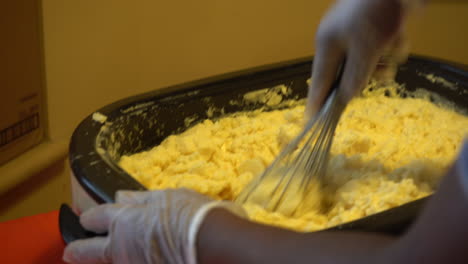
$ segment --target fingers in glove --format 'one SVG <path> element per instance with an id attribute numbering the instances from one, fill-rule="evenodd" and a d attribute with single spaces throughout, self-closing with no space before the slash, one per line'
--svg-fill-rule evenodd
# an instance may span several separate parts
<path id="1" fill-rule="evenodd" d="M 108 231 L 110 227 L 112 222 L 117 216 L 119 214 L 127 207 L 119 204 L 104 204 L 90 209 L 84 212 L 80 217 L 80 222 L 83 227 L 88 230 L 97 233 L 104 233 Z"/>
<path id="2" fill-rule="evenodd" d="M 185 197 L 188 199 L 198 198 L 198 201 L 202 196 L 206 200 L 210 199 L 193 190 L 184 188 L 179 188 L 177 189 L 170 189 L 151 191 L 118 191 L 116 195 L 116 202 L 120 204 L 128 204 L 126 205 L 136 204 L 141 205 L 151 203 L 160 203 L 165 201 L 167 196 L 171 195 L 175 195 L 181 198 Z"/>
<path id="3" fill-rule="evenodd" d="M 162 191 L 118 191 L 116 194 L 116 202 L 122 204 L 145 204 L 151 202 L 159 196 L 160 196 Z"/>
<path id="4" fill-rule="evenodd" d="M 314 58 L 312 74 L 312 84 L 309 86 L 306 109 L 306 118 L 311 118 L 316 114 L 323 104 L 325 100 L 329 90 L 335 79 L 341 62 L 344 56 L 344 52 L 338 42 L 337 42 L 331 37 L 326 34 L 320 34 L 319 32 L 317 39 L 317 47 L 316 54 Z"/>
<path id="5" fill-rule="evenodd" d="M 410 48 L 410 44 L 408 39 L 405 33 L 403 31 L 397 35 L 391 45 L 391 52 L 392 56 L 394 59 L 398 64 L 403 63 L 407 60 Z"/>
<path id="6" fill-rule="evenodd" d="M 67 246 L 64 251 L 63 260 L 68 263 L 79 264 L 100 264 L 111 263 L 111 258 L 109 254 L 109 237 L 96 237 L 94 238 L 86 239 L 74 241 Z"/>
<path id="7" fill-rule="evenodd" d="M 373 74 L 373 78 L 380 82 L 384 84 L 390 82 L 394 82 L 395 78 L 398 68 L 398 66 L 406 61 L 409 53 L 409 43 L 406 38 L 404 34 L 399 34 L 389 45 L 383 52 L 383 53 L 380 57 L 375 70 Z"/>
<path id="8" fill-rule="evenodd" d="M 346 101 L 350 101 L 354 95 L 358 93 L 367 85 L 369 78 L 376 66 L 378 59 L 378 51 L 377 51 L 371 47 L 366 48 L 364 47 L 355 47 L 356 48 L 351 48 L 347 55 L 347 59 L 343 75 L 341 82 L 340 87 L 343 91 L 344 98 Z"/>

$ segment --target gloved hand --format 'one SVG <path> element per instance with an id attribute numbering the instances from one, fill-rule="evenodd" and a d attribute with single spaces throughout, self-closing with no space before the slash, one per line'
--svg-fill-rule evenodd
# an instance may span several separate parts
<path id="1" fill-rule="evenodd" d="M 241 207 L 231 202 L 225 202 L 215 201 L 194 191 L 185 189 L 170 189 L 161 191 L 145 192 L 117 192 L 116 204 L 109 204 L 101 205 L 84 212 L 80 217 L 80 222 L 86 229 L 99 233 L 108 232 L 108 236 L 75 241 L 71 243 L 66 247 L 63 258 L 66 262 L 83 264 L 114 263 L 152 264 L 159 263 L 196 263 L 196 237 L 204 218 L 211 209 L 222 207 L 244 218 L 245 213 Z"/>
<path id="2" fill-rule="evenodd" d="M 393 78 L 396 71 L 396 65 L 405 60 L 408 49 L 407 43 L 403 33 L 405 18 L 422 0 L 339 0 L 322 20 L 316 36 L 316 51 L 312 75 L 312 81 L 308 94 L 306 113 L 310 118 L 317 112 L 324 102 L 327 92 L 334 80 L 340 64 L 346 55 L 346 63 L 341 82 L 341 86 L 346 100 L 350 100 L 354 94 L 363 88 L 379 62 L 379 71 L 375 74 L 381 78 Z"/>

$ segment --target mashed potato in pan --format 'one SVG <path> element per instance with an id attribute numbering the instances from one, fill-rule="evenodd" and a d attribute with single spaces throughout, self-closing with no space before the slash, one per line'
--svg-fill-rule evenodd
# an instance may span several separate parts
<path id="1" fill-rule="evenodd" d="M 382 93 L 372 93 L 351 101 L 342 116 L 337 128 L 331 152 L 331 158 L 327 173 L 327 179 L 336 189 L 331 198 L 331 209 L 325 212 L 315 210 L 305 211 L 295 217 L 268 212 L 253 203 L 245 206 L 250 218 L 255 221 L 301 231 L 314 231 L 361 218 L 411 201 L 432 194 L 444 172 L 455 158 L 462 141 L 468 133 L 468 118 L 454 111 L 443 108 L 423 99 L 386 96 Z M 302 129 L 304 106 L 300 105 L 289 109 L 263 112 L 240 113 L 214 121 L 206 120 L 177 135 L 170 136 L 159 145 L 148 151 L 121 158 L 119 165 L 150 190 L 184 187 L 192 189 L 216 199 L 233 200 L 253 177 L 262 173 L 280 151 Z"/>

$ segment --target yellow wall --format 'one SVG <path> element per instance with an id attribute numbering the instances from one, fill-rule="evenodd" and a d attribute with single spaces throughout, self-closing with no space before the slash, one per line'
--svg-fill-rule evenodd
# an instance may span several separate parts
<path id="1" fill-rule="evenodd" d="M 221 73 L 313 54 L 314 33 L 321 17 L 331 1 L 303 0 L 288 1 L 280 0 L 223 0 L 175 1 L 145 0 L 128 1 L 120 0 L 83 0 L 77 1 L 43 0 L 43 24 L 50 139 L 56 140 L 68 140 L 74 128 L 80 120 L 101 106 L 126 96 Z M 410 32 L 412 51 L 468 64 L 468 53 L 465 46 L 468 42 L 468 3 L 462 2 L 448 2 L 431 4 L 423 14 L 412 22 Z M 16 206 L 25 209 L 20 212 L 11 206 L 2 219 L 7 219 L 56 208 L 57 202 L 44 205 L 46 200 L 65 201 L 70 200 L 66 194 L 47 191 L 56 188 L 55 184 L 44 184 L 23 195 L 35 198 L 19 200 Z M 68 176 L 65 167 L 56 165 L 55 170 L 49 170 L 50 178 L 63 183 Z"/>
<path id="2" fill-rule="evenodd" d="M 468 2 L 456 0 L 434 0 L 426 9 L 410 19 L 409 34 L 411 42 L 412 52 L 441 58 L 452 61 L 468 64 Z"/>
<path id="3" fill-rule="evenodd" d="M 67 137 L 79 120 L 102 105 L 126 96 L 164 86 L 234 70 L 311 54 L 313 33 L 326 4 L 308 0 L 299 0 L 287 5 L 281 0 L 239 0 L 163 1 L 148 0 L 141 1 L 109 0 L 99 1 L 89 0 L 71 1 L 52 0 L 44 2 L 44 9 L 47 79 L 50 99 L 49 104 L 52 137 Z"/>
<path id="4" fill-rule="evenodd" d="M 68 137 L 76 124 L 86 115 L 105 104 L 126 96 L 164 86 L 230 71 L 313 54 L 314 33 L 320 20 L 330 1 L 300 0 L 286 2 L 282 0 L 229 0 L 169 1 L 147 0 L 130 1 L 122 0 L 82 0 L 78 1 L 44 0 L 44 20 L 47 82 L 51 131 L 51 137 Z M 412 25 L 410 35 L 414 51 L 468 63 L 468 52 L 465 47 L 468 42 L 467 27 L 468 3 L 434 3 Z"/>
<path id="5" fill-rule="evenodd" d="M 56 163 L 39 173 L 35 175 L 28 181 L 13 188 L 0 196 L 0 222 L 10 219 L 47 212 L 58 209 L 61 203 L 71 201 L 70 192 L 70 182 L 68 172 L 68 162 L 63 160 Z"/>

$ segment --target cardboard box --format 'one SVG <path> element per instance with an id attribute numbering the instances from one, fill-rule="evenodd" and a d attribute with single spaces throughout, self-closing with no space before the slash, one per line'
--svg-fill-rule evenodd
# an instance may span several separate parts
<path id="1" fill-rule="evenodd" d="M 39 1 L 23 0 L 1 1 L 0 6 L 0 95 L 0 165 L 12 159 L 42 141 L 44 133 L 43 101 L 44 93 L 43 62 L 40 26 Z"/>

